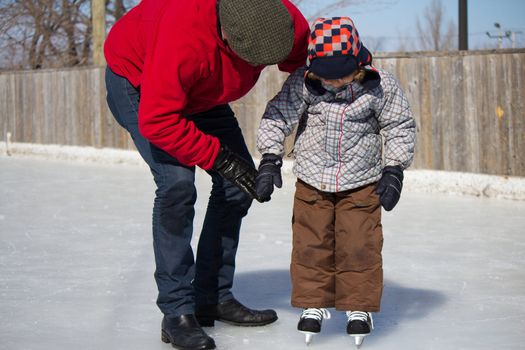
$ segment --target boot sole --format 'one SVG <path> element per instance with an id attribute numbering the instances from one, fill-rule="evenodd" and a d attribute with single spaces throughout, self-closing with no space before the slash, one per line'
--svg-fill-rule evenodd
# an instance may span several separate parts
<path id="1" fill-rule="evenodd" d="M 243 327 L 253 327 L 264 326 L 275 322 L 279 318 L 274 318 L 276 319 L 271 319 L 266 321 L 260 322 L 238 322 L 222 319 L 218 319 L 216 320 L 230 325 L 231 325 Z"/>
<path id="2" fill-rule="evenodd" d="M 201 327 L 214 327 L 215 318 L 206 317 L 202 317 L 196 316 L 197 321 Z"/>
<path id="3" fill-rule="evenodd" d="M 198 322 L 201 327 L 214 327 L 215 323 L 215 321 L 219 321 L 227 324 L 242 327 L 253 327 L 264 326 L 272 323 L 276 321 L 277 321 L 278 317 L 266 321 L 260 322 L 237 322 L 224 319 L 216 318 L 208 318 L 196 317 Z"/>
<path id="4" fill-rule="evenodd" d="M 171 344 L 174 348 L 181 350 L 203 350 L 214 349 L 217 347 L 214 345 L 212 346 L 204 345 L 196 347 L 193 347 L 181 346 L 173 343 L 166 332 L 163 330 L 161 330 L 161 341 L 167 344 Z"/>
<path id="5" fill-rule="evenodd" d="M 265 326 L 278 320 L 278 316 L 277 318 L 262 322 L 237 322 L 219 318 L 196 317 L 198 322 L 201 327 L 215 327 L 215 321 L 218 321 L 226 323 L 233 326 L 244 327 L 258 327 Z"/>

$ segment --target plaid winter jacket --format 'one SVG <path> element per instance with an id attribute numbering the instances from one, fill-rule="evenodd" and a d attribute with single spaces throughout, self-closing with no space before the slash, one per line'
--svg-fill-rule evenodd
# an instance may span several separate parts
<path id="1" fill-rule="evenodd" d="M 302 68 L 289 76 L 279 93 L 269 102 L 262 118 L 257 137 L 257 146 L 261 154 L 270 153 L 284 155 L 284 138 L 291 134 L 297 125 L 297 131 L 294 148 L 295 161 L 293 171 L 298 178 L 324 192 L 337 192 L 355 188 L 378 181 L 381 176 L 383 167 L 400 165 L 403 169 L 407 168 L 413 160 L 416 135 L 415 121 L 407 100 L 396 79 L 389 72 L 378 70 L 382 81 L 379 86 L 367 91 L 359 82 L 353 82 L 344 90 L 336 94 L 326 91 L 321 94 L 314 93 L 304 85 L 306 68 Z M 384 138 L 384 150 L 382 146 L 382 134 Z"/>

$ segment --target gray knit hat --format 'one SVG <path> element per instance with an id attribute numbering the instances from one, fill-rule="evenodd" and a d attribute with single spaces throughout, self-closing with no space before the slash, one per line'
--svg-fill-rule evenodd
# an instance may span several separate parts
<path id="1" fill-rule="evenodd" d="M 286 7 L 281 0 L 219 0 L 219 17 L 222 28 L 226 34 L 228 43 L 234 52 L 246 61 L 255 64 L 268 65 L 280 63 L 286 59 L 292 50 L 294 39 L 294 28 L 291 16 Z"/>

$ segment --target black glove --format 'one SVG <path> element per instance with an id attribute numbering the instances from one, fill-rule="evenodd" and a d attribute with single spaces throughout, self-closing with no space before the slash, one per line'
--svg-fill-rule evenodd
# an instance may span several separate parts
<path id="1" fill-rule="evenodd" d="M 383 170 L 383 174 L 376 186 L 376 191 L 380 196 L 380 201 L 385 210 L 388 211 L 392 210 L 399 201 L 402 188 L 403 177 L 403 169 L 399 166 L 386 166 Z"/>
<path id="2" fill-rule="evenodd" d="M 214 162 L 212 169 L 218 172 L 222 177 L 231 182 L 253 198 L 262 201 L 256 196 L 255 183 L 255 179 L 257 172 L 254 166 L 224 146 L 222 145 Z"/>
<path id="3" fill-rule="evenodd" d="M 256 178 L 256 192 L 261 202 L 269 201 L 274 189 L 274 185 L 279 188 L 283 187 L 282 186 L 282 178 L 281 174 L 282 158 L 278 155 L 266 153 L 263 156 L 258 169 L 258 174 Z"/>

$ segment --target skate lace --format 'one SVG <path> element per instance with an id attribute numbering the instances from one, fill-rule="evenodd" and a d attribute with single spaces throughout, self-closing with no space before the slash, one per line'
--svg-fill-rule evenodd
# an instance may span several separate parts
<path id="1" fill-rule="evenodd" d="M 368 322 L 369 319 L 370 321 L 370 325 L 372 329 L 374 328 L 372 315 L 368 312 L 356 311 L 347 311 L 346 313 L 347 317 L 347 321 L 348 323 L 352 321 L 357 320 L 364 322 Z"/>
<path id="2" fill-rule="evenodd" d="M 324 319 L 330 319 L 331 315 L 329 311 L 327 309 L 323 308 L 306 308 L 308 309 L 304 309 L 301 315 L 301 318 L 307 318 L 314 319 L 320 321 Z"/>

